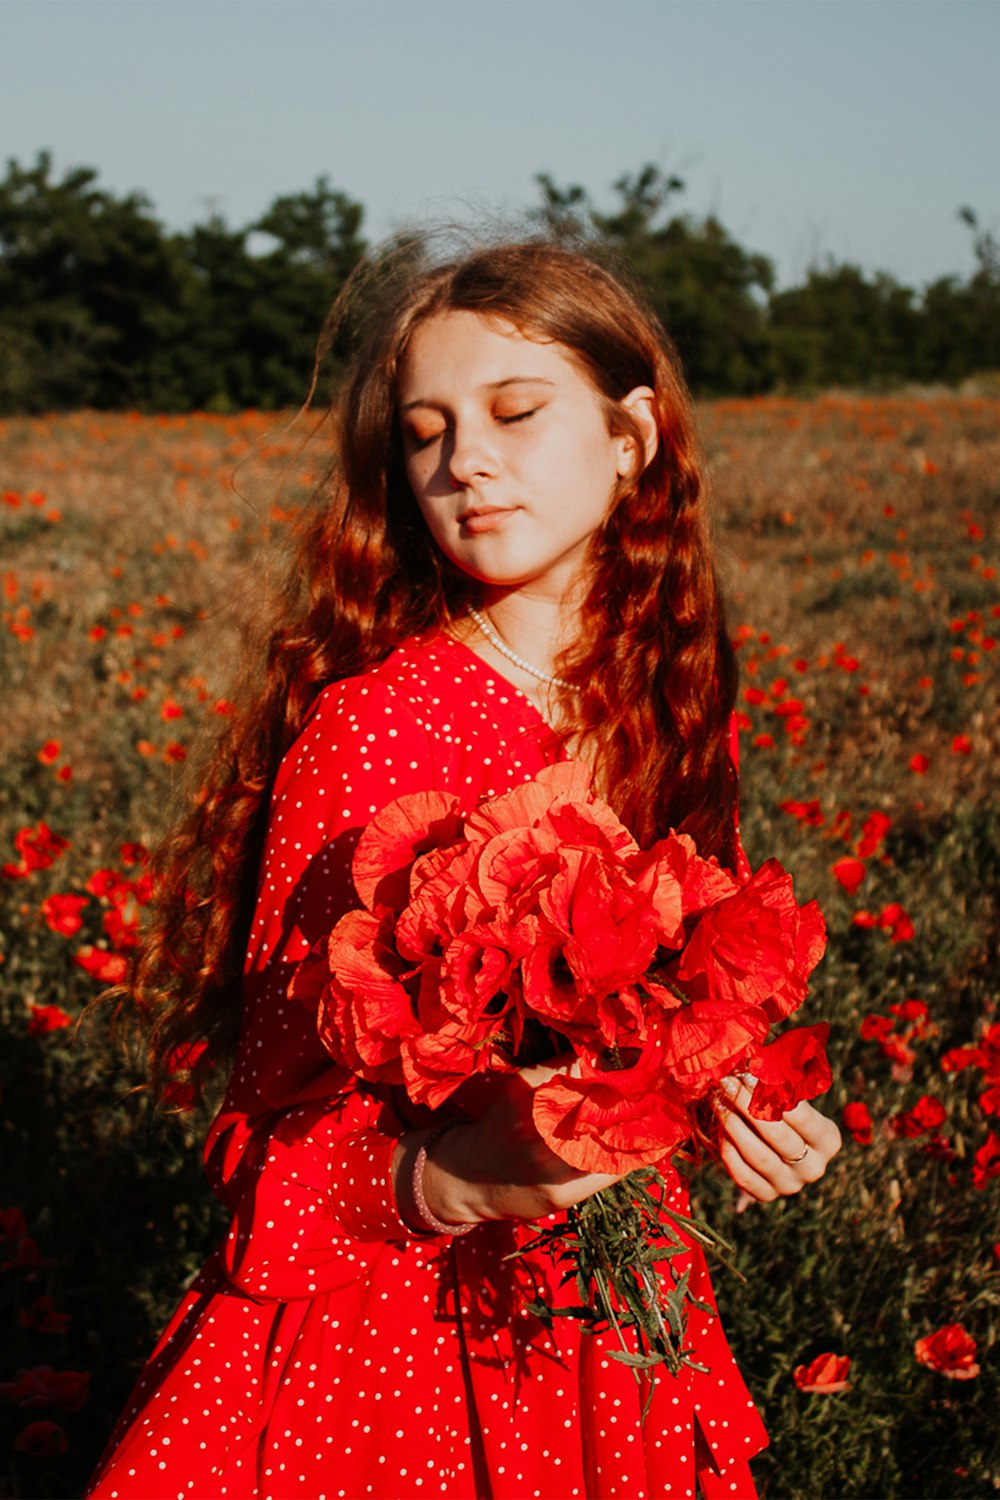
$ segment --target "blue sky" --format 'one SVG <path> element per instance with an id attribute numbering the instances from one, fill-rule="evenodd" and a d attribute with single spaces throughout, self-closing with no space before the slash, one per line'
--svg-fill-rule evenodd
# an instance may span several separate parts
<path id="1" fill-rule="evenodd" d="M 368 208 L 367 233 L 380 236 L 402 222 L 515 212 L 536 200 L 535 173 L 583 184 L 607 207 L 615 179 L 651 161 L 689 185 L 678 206 L 698 215 L 714 210 L 741 244 L 770 255 L 787 283 L 826 255 L 889 271 L 912 286 L 973 267 L 970 239 L 955 210 L 969 203 L 987 227 L 1000 233 L 1000 4 L 995 0 L 0 0 L 0 51 L 5 58 L 0 125 L 2 154 L 27 164 L 42 146 L 52 149 L 57 169 L 90 164 L 114 192 L 143 189 L 166 224 L 183 229 L 217 206 L 234 225 L 250 222 L 279 194 L 308 187 L 320 173 Z"/>

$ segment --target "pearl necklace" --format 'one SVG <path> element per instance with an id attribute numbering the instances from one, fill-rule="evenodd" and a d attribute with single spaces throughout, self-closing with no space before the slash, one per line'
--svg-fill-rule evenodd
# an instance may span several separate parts
<path id="1" fill-rule="evenodd" d="M 495 633 L 481 613 L 474 608 L 470 608 L 468 613 L 481 632 L 497 651 L 517 666 L 540 681 L 578 694 L 580 689 L 562 678 L 545 672 L 534 666 L 516 653 Z"/>

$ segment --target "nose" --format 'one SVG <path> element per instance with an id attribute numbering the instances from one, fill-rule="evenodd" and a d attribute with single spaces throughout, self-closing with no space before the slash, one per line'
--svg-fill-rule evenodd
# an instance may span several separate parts
<path id="1" fill-rule="evenodd" d="M 452 432 L 450 451 L 447 457 L 448 475 L 453 488 L 462 488 L 480 479 L 495 477 L 498 472 L 496 454 L 484 429 L 478 424 L 456 424 Z"/>

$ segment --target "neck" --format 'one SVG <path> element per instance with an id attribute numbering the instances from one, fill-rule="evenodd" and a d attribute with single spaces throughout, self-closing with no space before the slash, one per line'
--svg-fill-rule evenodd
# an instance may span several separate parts
<path id="1" fill-rule="evenodd" d="M 520 592 L 502 594 L 494 590 L 486 590 L 480 608 L 507 645 L 539 669 L 551 675 L 555 673 L 555 660 L 559 653 L 572 638 L 576 621 L 567 617 L 576 612 L 568 610 L 565 602 L 549 597 L 536 597 Z"/>
<path id="2" fill-rule="evenodd" d="M 470 617 L 458 625 L 456 633 L 500 675 L 506 677 L 526 697 L 530 699 L 549 722 L 555 724 L 558 684 L 541 680 L 537 673 L 554 678 L 556 656 L 571 636 L 564 607 L 556 600 L 503 592 L 495 590 L 484 590 L 477 609 L 486 631 Z M 522 662 L 511 660 L 511 653 Z"/>

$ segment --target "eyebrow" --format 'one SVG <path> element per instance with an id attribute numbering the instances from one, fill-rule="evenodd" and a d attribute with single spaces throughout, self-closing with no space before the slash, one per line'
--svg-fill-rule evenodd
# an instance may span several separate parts
<path id="1" fill-rule="evenodd" d="M 524 384 L 543 385 L 553 387 L 555 382 L 539 376 L 529 375 L 516 375 L 493 382 L 486 383 L 481 389 L 489 391 L 496 391 L 513 385 Z M 427 406 L 436 406 L 440 404 L 431 398 L 419 397 L 407 403 L 401 408 L 401 412 L 407 412 L 416 407 Z"/>

